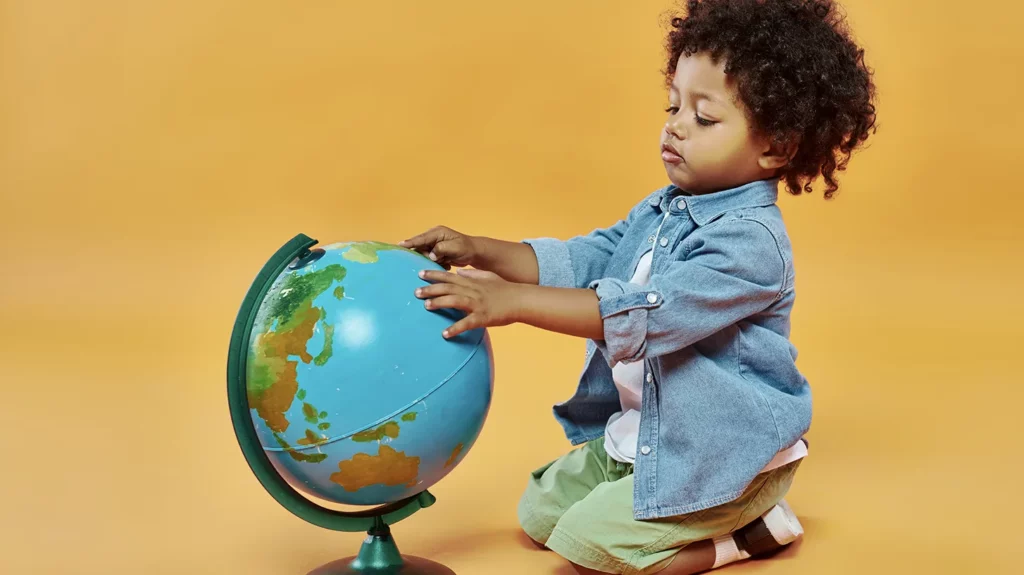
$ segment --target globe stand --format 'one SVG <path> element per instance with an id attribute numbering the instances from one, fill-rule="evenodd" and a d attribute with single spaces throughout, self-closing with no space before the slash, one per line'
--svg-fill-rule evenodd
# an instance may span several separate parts
<path id="1" fill-rule="evenodd" d="M 309 575 L 455 575 L 451 569 L 429 560 L 417 557 L 400 555 L 389 528 L 381 516 L 376 516 L 374 525 L 367 533 L 367 537 L 363 542 L 358 555 L 328 563 L 308 573 Z"/>
<path id="2" fill-rule="evenodd" d="M 339 531 L 352 532 L 366 531 L 367 535 L 357 555 L 329 563 L 314 570 L 308 575 L 456 575 L 449 568 L 422 558 L 401 555 L 391 535 L 389 526 L 434 503 L 435 497 L 426 490 L 406 499 L 365 511 L 347 512 L 325 508 L 302 496 L 280 476 L 264 452 L 254 428 L 247 395 L 246 378 L 247 347 L 258 308 L 273 282 L 283 270 L 293 262 L 300 265 L 319 258 L 323 250 L 310 250 L 317 241 L 299 233 L 273 255 L 254 280 L 236 318 L 232 333 L 227 368 L 228 401 L 234 432 L 246 462 L 267 492 L 280 504 L 296 516 L 316 526 Z"/>

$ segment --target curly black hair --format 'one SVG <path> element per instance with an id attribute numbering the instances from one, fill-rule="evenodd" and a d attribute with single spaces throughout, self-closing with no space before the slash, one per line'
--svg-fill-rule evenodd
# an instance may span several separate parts
<path id="1" fill-rule="evenodd" d="M 716 63 L 725 58 L 725 74 L 736 82 L 739 95 L 756 131 L 781 145 L 796 140 L 798 146 L 794 158 L 776 175 L 786 182 L 787 190 L 794 195 L 812 191 L 811 184 L 820 174 L 827 186 L 823 196 L 828 200 L 838 188 L 834 172 L 844 170 L 851 155 L 876 129 L 872 72 L 864 63 L 864 51 L 852 40 L 844 19 L 834 2 L 819 0 L 687 0 L 685 17 L 673 17 L 667 38 L 668 66 L 664 71 L 667 84 L 671 85 L 679 56 L 708 53 Z"/>

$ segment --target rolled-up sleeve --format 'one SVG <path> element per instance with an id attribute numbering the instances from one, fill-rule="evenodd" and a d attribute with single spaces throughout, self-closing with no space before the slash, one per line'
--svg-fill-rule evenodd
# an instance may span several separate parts
<path id="1" fill-rule="evenodd" d="M 576 283 L 574 271 L 571 263 L 568 242 L 552 238 L 537 238 L 522 241 L 532 247 L 538 262 L 539 278 L 538 285 L 554 287 L 574 287 Z"/>
<path id="2" fill-rule="evenodd" d="M 715 223 L 690 235 L 683 251 L 685 258 L 652 275 L 644 286 L 612 278 L 596 279 L 588 285 L 598 293 L 600 313 L 604 321 L 604 339 L 596 342 L 610 365 L 664 355 L 691 345 L 747 317 L 765 310 L 780 297 L 787 285 L 787 264 L 773 234 L 760 222 L 740 219 Z"/>
<path id="3" fill-rule="evenodd" d="M 539 270 L 539 285 L 552 287 L 585 288 L 593 281 L 604 275 L 608 262 L 629 226 L 632 216 L 632 211 L 626 220 L 620 220 L 610 227 L 597 229 L 586 235 L 577 236 L 565 241 L 552 238 L 525 239 L 521 241 L 532 247 L 537 258 Z"/>

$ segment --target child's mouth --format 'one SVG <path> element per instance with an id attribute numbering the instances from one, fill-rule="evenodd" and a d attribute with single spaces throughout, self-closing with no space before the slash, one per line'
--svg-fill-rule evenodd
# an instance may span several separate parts
<path id="1" fill-rule="evenodd" d="M 661 156 L 663 161 L 667 163 L 676 164 L 684 163 L 682 156 L 671 147 L 666 144 L 662 146 L 662 152 Z"/>

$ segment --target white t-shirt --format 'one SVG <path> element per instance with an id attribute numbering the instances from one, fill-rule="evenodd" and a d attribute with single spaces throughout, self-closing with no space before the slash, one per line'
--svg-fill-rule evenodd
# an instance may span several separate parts
<path id="1" fill-rule="evenodd" d="M 612 369 L 613 379 L 619 394 L 621 410 L 610 417 L 606 425 L 605 440 L 605 449 L 609 456 L 618 461 L 626 463 L 634 463 L 639 432 L 643 387 L 644 365 L 643 361 L 636 362 L 619 362 Z M 761 472 L 765 472 L 801 458 L 807 455 L 806 443 L 799 440 L 796 444 L 778 453 L 775 457 Z M 639 285 L 645 285 L 649 280 L 652 257 L 652 251 L 648 250 L 641 258 L 630 282 Z"/>

